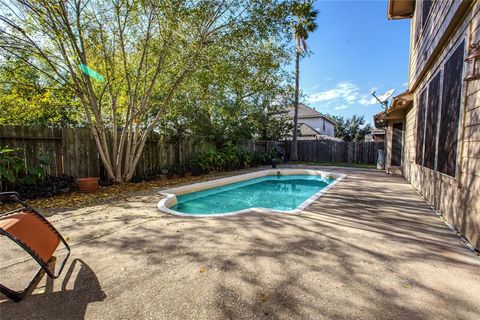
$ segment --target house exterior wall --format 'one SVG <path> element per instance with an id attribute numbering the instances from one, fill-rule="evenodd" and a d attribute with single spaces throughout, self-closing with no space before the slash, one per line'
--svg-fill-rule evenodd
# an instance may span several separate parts
<path id="1" fill-rule="evenodd" d="M 442 36 L 445 32 L 452 21 L 455 14 L 464 0 L 446 0 L 432 1 L 430 9 L 430 13 L 424 23 L 422 23 L 423 18 L 422 13 L 423 8 L 426 2 L 422 0 L 416 2 L 415 14 L 411 21 L 410 57 L 409 76 L 409 83 L 413 84 L 417 81 L 421 80 L 421 74 L 424 70 L 430 57 L 435 57 L 434 51 L 437 47 Z"/>
<path id="2" fill-rule="evenodd" d="M 299 118 L 299 122 L 304 123 L 315 129 L 323 135 L 334 137 L 334 124 L 328 121 L 321 117 L 317 117 L 313 118 Z M 323 123 L 325 123 L 325 130 L 323 130 Z"/>
<path id="3" fill-rule="evenodd" d="M 469 45 L 480 40 L 480 7 L 477 1 L 468 3 L 464 1 L 454 1 L 433 1 L 430 14 L 422 32 L 418 24 L 422 22 L 417 13 L 423 5 L 423 1 L 417 1 L 417 8 L 411 23 L 411 41 L 409 87 L 414 96 L 413 107 L 408 110 L 405 116 L 405 125 L 403 171 L 405 177 L 425 198 L 436 209 L 468 239 L 475 247 L 480 248 L 480 80 L 467 81 L 462 82 L 456 165 L 456 171 L 453 177 L 417 164 L 416 163 L 417 117 L 420 93 L 426 88 L 430 81 L 438 72 L 443 70 L 446 61 L 461 42 L 465 40 L 465 48 L 464 57 L 467 57 Z M 463 69 L 465 74 L 468 65 L 464 62 Z"/>

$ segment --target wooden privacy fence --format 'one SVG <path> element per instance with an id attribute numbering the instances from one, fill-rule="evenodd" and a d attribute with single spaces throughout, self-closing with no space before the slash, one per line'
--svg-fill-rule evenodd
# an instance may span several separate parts
<path id="1" fill-rule="evenodd" d="M 46 169 L 48 174 L 59 176 L 63 174 L 79 177 L 104 176 L 103 169 L 91 131 L 87 128 L 47 128 L 16 126 L 0 126 L 0 147 L 19 148 L 18 156 L 22 157 L 28 167 L 39 166 L 38 159 L 40 155 L 49 154 L 50 162 Z M 170 168 L 188 164 L 193 154 L 210 146 L 203 138 L 193 137 L 183 139 L 175 143 L 162 142 L 158 133 L 152 132 L 146 142 L 144 150 L 136 169 L 136 175 L 141 176 L 152 173 L 158 173 L 164 168 Z M 299 140 L 298 145 L 298 155 L 300 161 L 341 162 L 371 164 L 376 164 L 378 149 L 383 149 L 383 142 L 343 142 L 319 140 Z M 291 149 L 291 141 L 282 142 L 276 141 L 262 141 L 248 140 L 240 144 L 243 148 L 254 151 L 265 152 L 273 148 L 284 151 L 289 157 Z"/>
<path id="2" fill-rule="evenodd" d="M 336 162 L 341 162 L 365 164 L 376 164 L 377 160 L 378 150 L 384 148 L 383 142 L 345 142 L 314 140 L 301 140 L 303 141 L 298 141 L 297 152 L 300 161 L 313 161 Z"/>
<path id="3" fill-rule="evenodd" d="M 47 128 L 16 126 L 0 126 L 0 147 L 21 148 L 17 155 L 23 158 L 28 167 L 39 166 L 38 157 L 45 154 L 49 155 L 50 163 L 46 169 L 48 174 L 57 175 L 65 174 L 77 177 L 87 177 L 103 175 L 103 168 L 90 128 Z M 188 163 L 194 153 L 208 145 L 204 140 L 195 137 L 183 139 L 176 143 L 161 142 L 159 134 L 152 132 L 147 139 L 142 156 L 136 169 L 136 175 L 160 172 L 162 168 L 170 168 Z"/>
<path id="4" fill-rule="evenodd" d="M 298 161 L 321 162 L 340 162 L 366 164 L 376 164 L 378 155 L 378 150 L 384 148 L 384 142 L 350 142 L 327 140 L 298 140 L 297 145 Z M 267 151 L 273 148 L 286 152 L 288 158 L 291 151 L 291 141 L 280 142 L 276 141 L 257 141 L 251 140 L 242 143 L 242 146 L 250 150 L 261 151 Z"/>

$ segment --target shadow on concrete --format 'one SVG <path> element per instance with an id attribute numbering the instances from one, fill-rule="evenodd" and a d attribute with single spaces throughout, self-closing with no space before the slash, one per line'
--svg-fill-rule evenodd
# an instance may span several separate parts
<path id="1" fill-rule="evenodd" d="M 84 319 L 87 306 L 93 302 L 102 301 L 106 298 L 106 294 L 102 290 L 101 286 L 93 270 L 83 261 L 79 259 L 74 259 L 68 270 L 66 270 L 60 291 L 47 292 L 30 296 L 18 303 L 7 300 L 0 304 L 1 313 L 1 319 L 72 319 L 70 320 Z"/>
<path id="2" fill-rule="evenodd" d="M 404 179 L 373 171 L 347 170 L 348 177 L 298 215 L 248 213 L 243 215 L 213 218 L 189 218 L 160 214 L 154 206 L 159 197 L 142 198 L 116 203 L 103 212 L 65 226 L 62 230 L 70 232 L 96 232 L 98 225 L 106 235 L 76 246 L 76 254 L 93 260 L 109 298 L 101 304 L 90 303 L 104 300 L 105 295 L 92 270 L 80 270 L 71 290 L 66 285 L 58 292 L 35 296 L 26 299 L 25 306 L 8 303 L 0 305 L 4 318 L 27 318 L 34 314 L 38 318 L 59 318 L 82 319 L 88 304 L 88 318 L 105 318 L 108 310 L 110 318 L 225 319 L 449 319 L 479 319 L 480 305 L 477 298 L 480 286 L 479 261 L 460 244 L 457 237 L 432 212 L 427 204 Z M 69 271 L 66 280 L 75 274 Z M 104 215 L 110 216 L 105 224 Z"/>

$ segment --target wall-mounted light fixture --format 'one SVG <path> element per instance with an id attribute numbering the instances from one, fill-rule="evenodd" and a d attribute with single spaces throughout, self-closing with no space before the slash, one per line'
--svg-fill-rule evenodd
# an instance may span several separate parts
<path id="1" fill-rule="evenodd" d="M 469 49 L 469 53 L 466 59 L 465 60 L 467 63 L 467 70 L 466 74 L 465 81 L 469 81 L 473 80 L 480 79 L 480 41 L 472 44 Z"/>

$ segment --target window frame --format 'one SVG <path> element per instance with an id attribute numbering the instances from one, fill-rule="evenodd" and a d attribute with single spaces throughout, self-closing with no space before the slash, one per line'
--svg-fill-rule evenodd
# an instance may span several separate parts
<path id="1" fill-rule="evenodd" d="M 462 139 L 462 131 L 464 110 L 466 91 L 467 86 L 465 84 L 464 78 L 466 73 L 465 62 L 465 58 L 468 53 L 466 37 L 461 37 L 458 44 L 454 45 L 445 57 L 442 65 L 443 73 L 442 81 L 441 106 L 439 117 L 438 122 L 439 120 L 438 136 L 437 140 L 440 140 L 441 119 L 443 108 L 443 87 L 445 83 L 444 79 L 446 74 L 445 67 L 448 62 L 461 46 L 463 46 L 463 53 L 461 61 L 462 61 L 462 71 L 460 77 L 460 81 L 458 114 L 456 134 L 456 139 L 455 162 L 453 165 L 454 170 L 453 175 L 438 170 L 439 154 L 439 148 L 437 147 L 436 157 L 437 161 L 436 172 L 454 179 L 457 179 L 461 166 L 461 155 L 460 153 L 461 147 L 464 142 Z"/>

